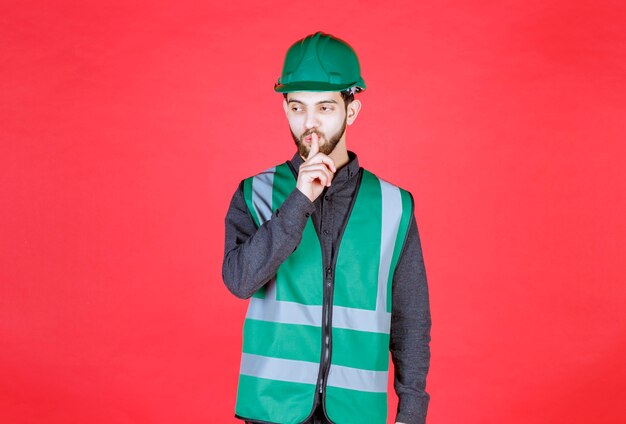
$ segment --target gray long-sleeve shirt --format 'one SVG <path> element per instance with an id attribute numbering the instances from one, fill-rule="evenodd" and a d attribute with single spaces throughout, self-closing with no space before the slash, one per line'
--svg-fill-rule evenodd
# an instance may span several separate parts
<path id="1" fill-rule="evenodd" d="M 351 199 L 356 193 L 357 175 L 360 167 L 356 154 L 349 151 L 349 162 L 337 170 L 330 187 L 325 188 L 321 195 L 313 202 L 296 188 L 264 224 L 257 228 L 245 204 L 242 181 L 233 196 L 225 220 L 225 253 L 222 272 L 224 282 L 230 291 L 239 298 L 247 299 L 274 276 L 281 263 L 293 252 L 300 242 L 307 219 L 312 218 L 319 235 L 322 247 L 322 258 L 325 264 L 330 264 L 338 250 L 338 238 L 346 220 Z M 430 335 L 431 323 L 428 288 L 418 229 L 413 215 L 409 225 L 409 231 L 394 274 L 392 286 L 392 310 L 390 336 L 390 349 L 395 369 L 394 387 L 399 399 L 396 421 L 408 424 L 420 424 L 425 422 L 430 396 L 425 390 L 426 380 L 430 362 Z M 296 171 L 304 161 L 296 152 L 290 162 Z"/>

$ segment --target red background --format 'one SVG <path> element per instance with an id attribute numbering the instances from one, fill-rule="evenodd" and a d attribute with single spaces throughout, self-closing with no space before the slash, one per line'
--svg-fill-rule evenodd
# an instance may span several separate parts
<path id="1" fill-rule="evenodd" d="M 221 280 L 224 218 L 231 197 L 241 179 L 291 157 L 294 148 L 278 95 L 272 89 L 290 43 L 319 29 L 349 41 L 359 55 L 368 90 L 360 96 L 364 109 L 348 132 L 348 148 L 358 153 L 363 166 L 413 192 L 432 301 L 432 360 L 427 389 L 431 396 L 429 423 L 626 423 L 625 347 L 626 167 L 626 8 L 622 1 L 587 1 L 277 2 L 263 2 L 32 2 L 3 2 L 0 8 L 0 219 L 0 423 L 232 423 L 245 303 L 229 293 Z M 390 422 L 394 419 L 395 397 L 390 396 Z"/>

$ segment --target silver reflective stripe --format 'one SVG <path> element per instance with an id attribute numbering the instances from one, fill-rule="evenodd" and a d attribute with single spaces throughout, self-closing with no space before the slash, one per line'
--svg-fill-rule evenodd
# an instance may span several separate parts
<path id="1" fill-rule="evenodd" d="M 252 202 L 261 225 L 266 221 L 270 219 L 272 214 L 272 196 L 274 175 L 277 167 L 273 167 L 264 171 L 253 177 L 252 186 Z"/>
<path id="2" fill-rule="evenodd" d="M 388 383 L 388 371 L 373 371 L 354 368 L 332 364 L 328 376 L 327 385 L 330 386 L 348 389 L 370 392 L 386 392 Z"/>
<path id="3" fill-rule="evenodd" d="M 333 327 L 380 333 L 389 333 L 390 329 L 391 315 L 384 310 L 380 311 L 376 311 L 352 308 L 333 305 L 333 315 L 332 317 Z"/>
<path id="4" fill-rule="evenodd" d="M 246 317 L 264 321 L 316 326 L 321 327 L 322 305 L 306 305 L 293 302 L 275 300 L 275 279 L 267 284 L 266 299 L 251 297 Z M 333 327 L 380 333 L 389 333 L 391 315 L 385 311 L 381 312 L 338 306 L 333 306 Z"/>
<path id="5" fill-rule="evenodd" d="M 252 354 L 242 353 L 240 373 L 246 375 L 275 380 L 309 384 L 316 385 L 319 368 L 319 363 L 306 361 L 284 359 Z M 329 370 L 328 386 L 370 392 L 387 392 L 388 371 L 374 371 L 334 365 Z"/>
<path id="6" fill-rule="evenodd" d="M 246 375 L 262 378 L 299 383 L 316 384 L 319 367 L 319 363 L 304 361 L 283 359 L 245 353 L 243 353 L 241 359 L 240 373 Z"/>
<path id="7" fill-rule="evenodd" d="M 251 297 L 246 316 L 246 318 L 255 319 L 264 321 L 277 322 L 289 324 L 299 324 L 321 327 L 322 305 L 305 305 L 293 302 L 281 301 L 276 301 L 276 286 L 275 279 L 268 283 L 265 299 Z"/>
<path id="8" fill-rule="evenodd" d="M 378 282 L 378 291 L 376 309 L 379 313 L 389 314 L 386 312 L 387 298 L 387 290 L 389 278 L 391 270 L 391 264 L 395 243 L 402 215 L 402 202 L 400 189 L 379 178 L 381 186 L 382 202 L 382 221 L 380 255 Z"/>

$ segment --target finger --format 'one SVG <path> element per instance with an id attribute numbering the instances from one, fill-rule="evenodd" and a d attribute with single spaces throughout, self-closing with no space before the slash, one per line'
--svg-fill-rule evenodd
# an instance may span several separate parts
<path id="1" fill-rule="evenodd" d="M 322 162 L 330 167 L 333 173 L 337 172 L 336 171 L 336 168 L 333 159 L 326 155 L 325 154 L 322 158 Z"/>
<path id="2" fill-rule="evenodd" d="M 307 177 L 311 183 L 316 184 L 314 183 L 320 182 L 318 183 L 324 186 L 328 185 L 328 183 L 329 179 L 327 175 L 320 171 L 314 171 L 309 175 L 307 175 Z"/>
<path id="3" fill-rule="evenodd" d="M 300 171 L 313 171 L 317 170 L 325 172 L 329 174 L 329 175 L 333 173 L 332 172 L 328 167 L 326 164 L 320 162 L 318 163 L 303 163 L 300 168 Z"/>
<path id="4" fill-rule="evenodd" d="M 307 159 L 311 158 L 316 155 L 319 151 L 319 141 L 316 133 L 312 133 L 311 138 L 311 146 Z"/>
<path id="5" fill-rule="evenodd" d="M 313 156 L 309 155 L 306 161 L 308 163 L 325 163 L 333 172 L 337 172 L 336 167 L 332 158 L 322 153 L 318 152 L 317 154 Z"/>
<path id="6" fill-rule="evenodd" d="M 300 168 L 300 173 L 301 171 L 306 178 L 310 181 L 315 178 L 321 173 L 324 174 L 325 178 L 328 180 L 332 179 L 333 175 L 324 164 L 314 164 L 312 165 L 307 165 Z"/>
<path id="7" fill-rule="evenodd" d="M 323 182 L 321 183 L 324 185 L 329 185 L 333 178 L 333 176 L 325 166 L 321 164 L 317 168 L 305 169 L 303 172 L 303 176 L 307 181 L 312 182 L 316 179 L 320 178 Z"/>

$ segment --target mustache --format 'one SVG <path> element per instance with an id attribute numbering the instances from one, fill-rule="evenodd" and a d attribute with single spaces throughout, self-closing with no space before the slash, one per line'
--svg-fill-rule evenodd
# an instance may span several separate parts
<path id="1" fill-rule="evenodd" d="M 308 136 L 313 134 L 313 133 L 317 134 L 319 138 L 322 138 L 323 136 L 321 133 L 315 130 L 311 130 L 304 132 L 301 137 L 302 138 L 304 138 Z"/>

